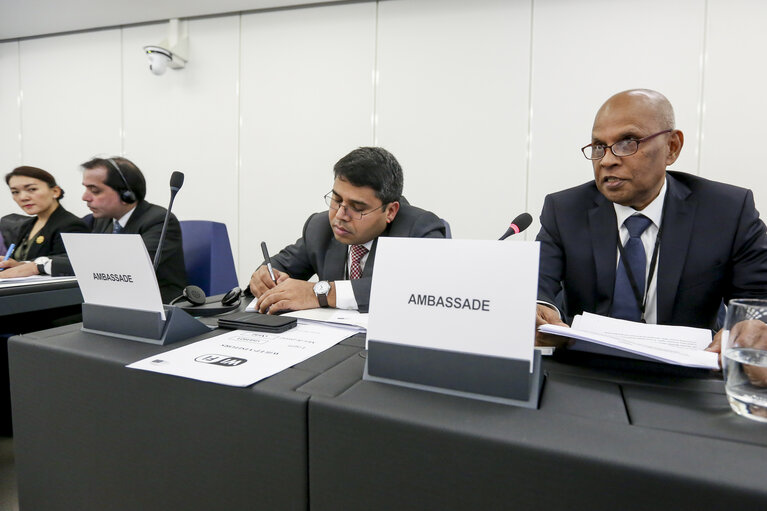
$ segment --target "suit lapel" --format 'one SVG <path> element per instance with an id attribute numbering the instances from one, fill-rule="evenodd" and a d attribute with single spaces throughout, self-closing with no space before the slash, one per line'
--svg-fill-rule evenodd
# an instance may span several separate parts
<path id="1" fill-rule="evenodd" d="M 146 202 L 142 200 L 136 206 L 127 223 L 124 227 L 122 233 L 129 234 L 134 234 L 138 233 L 140 222 L 141 217 L 149 207 Z"/>
<path id="2" fill-rule="evenodd" d="M 597 314 L 608 315 L 611 305 L 615 282 L 617 243 L 617 228 L 615 212 L 613 204 L 597 192 L 595 200 L 595 207 L 589 211 L 589 227 L 595 267 L 596 279 L 596 300 L 595 305 Z"/>
<path id="3" fill-rule="evenodd" d="M 677 289 L 687 255 L 697 202 L 693 199 L 689 199 L 690 191 L 686 186 L 667 174 L 668 190 L 664 206 L 663 227 L 660 249 L 658 268 L 657 297 L 657 313 L 658 323 L 668 323 L 671 317 Z"/>
<path id="4" fill-rule="evenodd" d="M 371 247 L 371 249 L 367 259 L 365 263 L 365 266 L 362 272 L 362 277 L 367 277 L 372 276 L 373 269 L 375 258 L 375 254 L 377 246 L 378 240 L 380 236 L 375 239 Z"/>
<path id="5" fill-rule="evenodd" d="M 334 239 L 332 239 L 324 261 L 324 270 L 322 280 L 343 280 L 345 276 L 345 267 L 347 252 L 347 245 L 341 243 Z"/>

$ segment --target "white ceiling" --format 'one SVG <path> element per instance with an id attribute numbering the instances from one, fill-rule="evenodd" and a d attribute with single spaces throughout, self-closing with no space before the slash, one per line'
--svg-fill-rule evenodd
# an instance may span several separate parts
<path id="1" fill-rule="evenodd" d="M 164 20 L 272 8 L 277 8 L 316 3 L 333 3 L 328 1 L 306 0 L 112 0 L 0 0 L 0 41 L 4 40 L 82 30 Z"/>

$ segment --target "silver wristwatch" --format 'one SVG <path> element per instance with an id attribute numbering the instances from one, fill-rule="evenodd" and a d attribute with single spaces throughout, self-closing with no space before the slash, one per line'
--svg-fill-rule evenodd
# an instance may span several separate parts
<path id="1" fill-rule="evenodd" d="M 33 261 L 37 266 L 38 271 L 40 275 L 51 275 L 51 268 L 52 262 L 50 258 L 42 256 L 37 258 Z"/>
<path id="2" fill-rule="evenodd" d="M 329 307 L 327 296 L 330 291 L 331 287 L 329 282 L 325 281 L 319 281 L 314 285 L 313 290 L 316 296 L 321 307 Z"/>

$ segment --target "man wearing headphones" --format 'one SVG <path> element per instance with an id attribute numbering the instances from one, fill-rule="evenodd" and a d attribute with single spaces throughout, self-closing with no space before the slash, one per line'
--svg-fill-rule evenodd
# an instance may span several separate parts
<path id="1" fill-rule="evenodd" d="M 144 200 L 146 193 L 146 181 L 140 169 L 128 159 L 119 157 L 105 158 L 95 158 L 82 164 L 84 193 L 82 197 L 93 214 L 91 233 L 120 233 L 141 235 L 152 261 L 157 249 L 166 212 L 165 208 L 150 203 Z M 175 216 L 171 214 L 160 261 L 156 272 L 162 298 L 165 304 L 180 295 L 187 282 L 182 246 L 182 238 L 180 226 Z M 67 256 L 55 256 L 39 264 L 29 263 L 20 265 L 5 271 L 13 271 L 15 276 L 25 276 L 37 274 L 72 275 L 73 271 Z"/>

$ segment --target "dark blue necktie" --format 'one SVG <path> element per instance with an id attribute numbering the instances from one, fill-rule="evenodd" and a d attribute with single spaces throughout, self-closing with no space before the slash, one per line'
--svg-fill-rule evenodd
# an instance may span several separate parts
<path id="1" fill-rule="evenodd" d="M 617 268 L 613 300 L 610 316 L 616 318 L 634 321 L 641 321 L 641 311 L 627 274 L 625 264 L 629 265 L 636 284 L 641 297 L 644 297 L 646 277 L 645 276 L 647 260 L 645 251 L 640 236 L 653 221 L 642 215 L 635 215 L 628 218 L 623 222 L 630 236 L 624 247 L 624 257 L 621 258 Z"/>
<path id="2" fill-rule="evenodd" d="M 112 233 L 117 234 L 121 233 L 123 229 L 123 227 L 121 226 L 117 220 L 113 220 L 113 226 Z"/>

